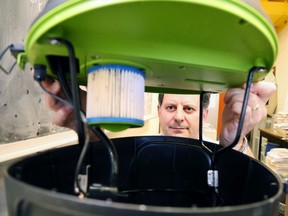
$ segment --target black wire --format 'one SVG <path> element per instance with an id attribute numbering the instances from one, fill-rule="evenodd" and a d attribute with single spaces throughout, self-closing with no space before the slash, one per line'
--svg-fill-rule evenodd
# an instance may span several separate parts
<path id="1" fill-rule="evenodd" d="M 64 74 L 62 70 L 62 68 L 59 64 L 58 67 L 59 65 L 57 72 L 57 76 L 60 84 L 63 90 L 63 92 L 69 102 L 72 103 L 72 96 L 71 89 L 70 89 L 66 80 Z"/>
<path id="2" fill-rule="evenodd" d="M 79 142 L 83 147 L 80 157 L 78 161 L 75 173 L 75 177 L 76 185 L 83 194 L 87 196 L 87 193 L 81 189 L 78 177 L 80 172 L 86 155 L 88 151 L 89 141 L 87 144 L 87 139 L 85 139 L 84 130 L 83 124 L 81 120 L 81 113 L 85 113 L 81 111 L 81 104 L 77 79 L 76 67 L 75 56 L 74 50 L 72 45 L 69 41 L 59 38 L 54 38 L 50 40 L 55 40 L 58 42 L 63 43 L 67 47 L 69 54 L 69 61 L 71 73 L 71 78 L 72 94 L 73 102 L 76 114 L 77 124 L 77 129 L 79 140 Z M 116 186 L 118 174 L 118 156 L 115 148 L 113 144 L 103 132 L 101 129 L 97 128 L 92 130 L 106 145 L 108 148 L 111 164 L 111 171 L 110 180 L 111 186 Z M 65 89 L 67 98 L 69 98 L 70 91 L 67 84 L 66 86 L 64 77 L 61 77 L 63 75 L 62 73 L 59 80 Z"/>
<path id="3" fill-rule="evenodd" d="M 87 154 L 89 149 L 89 134 L 87 133 L 86 132 L 85 141 L 78 160 L 77 163 L 74 176 L 75 179 L 74 179 L 77 189 L 78 187 L 79 192 L 83 194 L 86 198 L 88 195 L 88 193 L 84 190 L 80 184 L 80 181 L 79 176 L 81 172 L 84 162 L 85 158 L 87 158 Z M 59 67 L 57 71 L 57 74 L 58 80 L 62 88 L 64 94 L 69 102 L 72 103 L 73 100 L 72 97 L 71 89 L 69 87 L 67 82 L 65 78 L 61 67 Z M 89 130 L 88 127 L 85 117 L 85 113 L 82 109 L 81 112 L 84 117 L 82 117 L 82 122 L 86 122 L 85 127 L 87 132 Z"/>
<path id="4" fill-rule="evenodd" d="M 203 130 L 203 97 L 205 92 L 203 91 L 201 91 L 200 96 L 200 104 L 199 119 L 199 139 L 202 144 L 203 141 L 203 134 L 202 136 Z"/>
<path id="5" fill-rule="evenodd" d="M 8 71 L 0 65 L 0 69 L 6 74 L 9 75 L 12 71 L 17 63 L 17 61 L 15 61 L 12 65 Z M 5 49 L 4 47 L 4 50 L 1 52 L 0 57 L 0 63 L 2 59 L 6 52 L 13 47 L 13 44 L 8 45 Z"/>
<path id="6" fill-rule="evenodd" d="M 15 61 L 10 68 L 8 72 L 9 75 L 13 70 L 17 63 L 17 61 Z"/>
<path id="7" fill-rule="evenodd" d="M 113 143 L 112 142 L 101 129 L 97 127 L 93 127 L 92 130 L 99 139 L 107 146 L 110 158 L 111 168 L 110 181 L 109 179 L 110 185 L 111 186 L 117 186 L 118 172 L 118 155 L 115 147 Z"/>
<path id="8" fill-rule="evenodd" d="M 79 90 L 77 78 L 76 64 L 75 59 L 75 54 L 73 46 L 70 42 L 64 39 L 60 38 L 55 38 L 51 40 L 56 40 L 56 41 L 65 45 L 68 51 L 69 55 L 69 63 L 71 78 L 71 86 L 73 102 L 73 105 L 75 109 L 76 120 L 76 124 L 79 142 L 79 144 L 83 146 L 85 142 L 84 128 L 83 123 L 81 120 L 81 115 L 80 117 L 81 109 L 81 102 L 79 94 Z"/>
<path id="9" fill-rule="evenodd" d="M 41 81 L 38 81 L 38 83 L 42 90 L 46 93 L 58 100 L 64 104 L 69 106 L 72 107 L 73 107 L 73 105 L 67 101 L 55 94 L 54 94 L 46 89 L 43 85 Z"/>
<path id="10" fill-rule="evenodd" d="M 83 195 L 87 196 L 87 194 L 82 188 L 79 181 L 79 176 L 82 168 L 83 162 L 89 146 L 89 143 L 88 134 L 85 139 L 84 125 L 83 120 L 81 114 L 81 102 L 79 94 L 79 89 L 77 79 L 77 75 L 75 58 L 75 54 L 73 46 L 70 42 L 64 39 L 60 38 L 53 38 L 52 40 L 51 38 L 51 43 L 56 41 L 58 43 L 64 44 L 68 50 L 69 58 L 70 77 L 71 81 L 72 101 L 73 106 L 74 108 L 76 119 L 76 125 L 79 143 L 82 148 L 79 159 L 77 163 L 75 173 L 75 177 L 74 175 L 76 185 L 79 190 Z M 66 95 L 69 100 L 69 95 L 70 94 Z"/>
<path id="11" fill-rule="evenodd" d="M 253 79 L 254 72 L 263 69 L 267 69 L 263 67 L 252 67 L 249 72 L 248 74 L 244 96 L 242 107 L 237 130 L 235 137 L 232 143 L 226 147 L 222 148 L 221 148 L 213 154 L 212 153 L 211 160 L 211 164 L 212 170 L 217 170 L 217 159 L 219 155 L 220 154 L 228 150 L 228 149 L 232 149 L 239 141 L 243 127 L 244 122 L 245 118 L 246 110 L 249 98 L 249 95 L 251 86 Z M 217 188 L 214 188 L 214 191 L 212 191 L 212 206 L 218 206 L 222 204 L 223 203 L 223 199 Z"/>
<path id="12" fill-rule="evenodd" d="M 238 126 L 237 130 L 236 135 L 233 142 L 225 148 L 219 149 L 219 151 L 217 151 L 216 155 L 228 149 L 232 149 L 239 141 L 243 127 L 246 111 L 247 105 L 248 103 L 250 90 L 253 79 L 254 72 L 257 71 L 262 70 L 266 70 L 266 68 L 262 67 L 252 67 L 249 72 L 248 75 L 244 96 L 243 103 L 241 110 L 241 114 L 240 114 Z"/>
<path id="13" fill-rule="evenodd" d="M 84 161 L 89 148 L 89 141 L 88 126 L 86 121 L 85 120 L 86 132 L 85 141 L 83 145 L 83 147 L 78 160 L 77 163 L 75 171 L 74 180 L 79 191 L 81 193 L 86 197 L 87 197 L 88 193 L 82 189 L 82 186 L 80 185 L 79 176 L 80 172 L 81 172 Z M 84 122 L 85 118 L 85 117 L 83 113 L 82 114 L 83 118 L 82 119 Z"/>
<path id="14" fill-rule="evenodd" d="M 89 147 L 89 136 L 87 132 L 88 131 L 88 127 L 85 119 L 85 116 L 82 112 L 81 114 L 81 118 L 84 123 L 86 123 L 85 125 L 86 131 L 85 141 L 76 166 L 75 175 L 75 179 L 76 187 L 78 188 L 79 192 L 83 194 L 85 196 L 87 196 L 87 192 L 83 189 L 82 188 L 79 181 L 79 174 L 81 170 L 84 159 Z M 43 85 L 41 81 L 38 81 L 38 83 L 42 90 L 54 98 L 58 100 L 64 104 L 68 106 L 73 107 L 73 105 L 69 102 L 58 96 L 59 95 L 54 94 L 46 89 Z"/>
<path id="15" fill-rule="evenodd" d="M 204 150 L 210 154 L 211 156 L 211 165 L 210 169 L 214 170 L 214 156 L 212 151 L 204 144 L 203 139 L 203 104 L 203 100 L 205 92 L 203 91 L 201 91 L 200 96 L 200 103 L 199 120 L 199 139 L 202 145 L 203 148 L 204 146 Z M 217 207 L 217 203 L 219 196 L 218 190 L 216 187 L 212 187 L 210 192 L 211 194 L 211 206 L 215 207 L 216 205 Z M 212 156 L 211 154 L 212 152 Z"/>
<path id="16" fill-rule="evenodd" d="M 107 148 L 108 150 L 111 167 L 111 173 L 109 179 L 110 185 L 114 187 L 117 183 L 118 173 L 118 155 L 115 147 L 113 143 L 112 142 L 101 129 L 96 127 L 92 127 L 91 130 L 104 144 Z M 66 97 L 69 98 L 70 96 L 71 100 L 72 102 L 71 94 L 71 90 L 69 88 L 62 71 L 57 71 L 57 75 L 58 79 Z M 86 152 L 85 154 L 87 154 L 88 148 L 83 148 L 83 152 L 87 151 Z M 85 113 L 82 109 L 82 112 L 85 116 Z M 61 67 L 59 67 L 59 70 L 61 70 Z M 84 161 L 83 159 L 82 162 Z"/>
<path id="17" fill-rule="evenodd" d="M 5 49 L 4 47 L 4 50 L 1 52 L 0 56 L 0 60 L 1 60 L 5 53 L 12 47 L 13 47 L 13 44 L 8 45 Z"/>

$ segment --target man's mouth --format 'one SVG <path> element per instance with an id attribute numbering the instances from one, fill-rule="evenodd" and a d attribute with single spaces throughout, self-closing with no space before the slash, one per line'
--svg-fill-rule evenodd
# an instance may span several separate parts
<path id="1" fill-rule="evenodd" d="M 187 130 L 189 128 L 185 127 L 178 127 L 180 126 L 175 127 L 171 126 L 170 129 L 177 130 Z"/>

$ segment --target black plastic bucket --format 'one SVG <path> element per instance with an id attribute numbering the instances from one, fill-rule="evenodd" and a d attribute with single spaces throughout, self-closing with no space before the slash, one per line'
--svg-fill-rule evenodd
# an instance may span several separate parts
<path id="1" fill-rule="evenodd" d="M 264 215 L 277 215 L 279 199 L 282 193 L 283 187 L 279 178 L 265 166 L 257 161 L 239 152 L 231 150 L 223 151 L 213 163 L 213 158 L 206 147 L 213 152 L 217 151 L 219 145 L 205 142 L 205 149 L 198 140 L 160 136 L 147 136 L 143 137 L 117 138 L 112 140 L 117 150 L 119 161 L 119 172 L 117 184 L 119 192 L 118 196 L 109 198 L 90 198 L 80 199 L 74 192 L 74 179 L 75 169 L 81 150 L 78 145 L 58 149 L 38 154 L 20 161 L 10 166 L 5 172 L 5 184 L 7 196 L 8 211 L 10 216 L 27 215 L 50 215 L 136 215 L 196 215 L 253 215 L 257 216 Z M 93 182 L 105 185 L 109 184 L 110 166 L 109 155 L 105 146 L 101 142 L 91 143 L 89 154 L 92 170 L 89 177 Z M 219 172 L 219 185 L 217 190 L 207 184 L 207 172 L 213 168 Z"/>

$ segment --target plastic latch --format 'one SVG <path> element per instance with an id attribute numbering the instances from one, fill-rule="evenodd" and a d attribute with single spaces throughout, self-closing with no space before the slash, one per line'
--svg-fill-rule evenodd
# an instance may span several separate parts
<path id="1" fill-rule="evenodd" d="M 17 56 L 17 63 L 19 67 L 23 70 L 25 69 L 25 66 L 27 62 L 27 57 L 26 53 L 19 53 Z"/>

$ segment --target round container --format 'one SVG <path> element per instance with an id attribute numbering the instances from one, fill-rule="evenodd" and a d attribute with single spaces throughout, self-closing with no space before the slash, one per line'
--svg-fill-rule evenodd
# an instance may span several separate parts
<path id="1" fill-rule="evenodd" d="M 119 138 L 112 140 L 117 150 L 119 159 L 119 170 L 117 186 L 119 193 L 113 196 L 97 192 L 90 194 L 90 198 L 80 199 L 74 192 L 74 176 L 75 168 L 81 149 L 78 145 L 58 149 L 38 154 L 20 161 L 10 166 L 5 173 L 5 181 L 9 216 L 24 215 L 39 215 L 43 216 L 60 215 L 151 215 L 191 215 L 195 216 L 214 215 L 231 216 L 246 215 L 277 215 L 279 201 L 283 188 L 279 177 L 258 161 L 234 150 L 223 151 L 213 162 L 211 155 L 203 148 L 198 140 L 160 136 L 148 136 L 144 137 Z M 89 154 L 91 168 L 89 178 L 89 182 L 106 186 L 109 182 L 110 168 L 109 155 L 103 143 L 91 143 Z M 219 172 L 218 179 L 219 185 L 216 191 L 214 187 L 207 186 L 207 172 L 213 168 Z M 205 146 L 215 152 L 220 146 L 205 141 Z"/>

